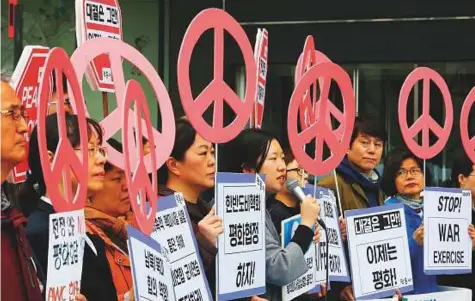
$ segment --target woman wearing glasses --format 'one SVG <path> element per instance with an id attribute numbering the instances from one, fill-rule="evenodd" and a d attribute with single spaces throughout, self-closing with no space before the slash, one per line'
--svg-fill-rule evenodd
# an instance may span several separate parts
<path id="1" fill-rule="evenodd" d="M 39 151 L 37 127 L 32 132 L 30 139 L 28 160 L 31 173 L 26 181 L 36 193 L 36 198 L 27 200 L 35 206 L 29 215 L 26 230 L 28 240 L 35 253 L 44 272 L 47 273 L 48 259 L 49 214 L 55 213 L 48 192 L 42 170 Z M 88 117 L 87 121 L 88 147 L 88 170 L 87 197 L 89 198 L 99 191 L 103 189 L 104 173 L 104 167 L 106 156 L 105 148 L 101 147 L 103 133 L 99 124 Z M 96 243 L 96 238 L 90 237 L 96 246 L 98 262 L 94 264 L 94 279 L 87 277 L 82 279 L 81 286 L 81 291 L 90 301 L 99 300 L 117 300 L 117 295 L 111 277 L 109 267 L 106 260 L 102 264 L 98 261 L 102 254 Z M 46 140 L 49 160 L 51 164 L 59 143 L 59 132 L 56 113 L 46 118 Z M 68 139 L 79 158 L 81 154 L 79 125 L 76 115 L 65 114 Z M 96 258 L 92 254 L 90 248 L 85 246 L 83 276 L 88 273 L 90 267 L 88 258 Z M 76 191 L 78 184 L 73 172 L 71 175 L 72 192 Z M 63 191 L 65 183 L 58 183 L 60 191 Z M 91 289 L 89 287 L 100 284 L 100 289 Z"/>
<path id="2" fill-rule="evenodd" d="M 436 276 L 427 275 L 424 273 L 423 246 L 423 229 L 422 218 L 423 200 L 421 194 L 424 188 L 423 161 L 409 151 L 405 150 L 400 151 L 396 150 L 386 158 L 384 174 L 381 185 L 383 190 L 390 198 L 386 200 L 385 204 L 404 204 L 407 231 L 411 261 L 414 289 L 412 293 L 417 294 L 431 293 L 437 291 L 437 285 Z M 428 183 L 431 178 L 430 172 L 426 171 L 426 179 Z"/>

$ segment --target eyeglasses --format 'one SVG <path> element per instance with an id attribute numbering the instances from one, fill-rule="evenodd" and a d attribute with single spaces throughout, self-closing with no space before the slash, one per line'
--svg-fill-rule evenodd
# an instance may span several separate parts
<path id="1" fill-rule="evenodd" d="M 0 113 L 4 115 L 9 116 L 11 117 L 13 121 L 18 122 L 19 122 L 22 117 L 25 121 L 26 121 L 28 117 L 24 107 L 18 107 L 18 108 L 7 110 L 0 110 Z"/>
<path id="2" fill-rule="evenodd" d="M 301 168 L 294 168 L 292 169 L 288 169 L 285 171 L 289 172 L 296 171 L 299 176 L 303 176 L 303 175 L 307 174 L 305 170 Z"/>
<path id="3" fill-rule="evenodd" d="M 105 147 L 99 146 L 95 146 L 97 147 L 89 147 L 88 149 L 88 153 L 89 157 L 93 157 L 98 153 L 103 157 L 107 158 L 107 150 Z M 81 150 L 81 148 L 74 148 L 74 150 Z"/>
<path id="4" fill-rule="evenodd" d="M 413 168 L 409 170 L 404 169 L 400 169 L 397 173 L 397 177 L 400 177 L 407 178 L 408 175 L 415 176 L 422 174 L 422 170 L 419 168 Z"/>

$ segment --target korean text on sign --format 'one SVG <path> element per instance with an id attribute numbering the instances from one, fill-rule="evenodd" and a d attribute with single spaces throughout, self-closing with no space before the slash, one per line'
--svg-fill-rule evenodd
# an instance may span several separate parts
<path id="1" fill-rule="evenodd" d="M 171 281 L 170 266 L 166 253 L 159 243 L 129 225 L 127 229 L 129 238 L 128 242 L 129 252 L 133 274 L 135 297 L 137 301 L 142 301 L 156 300 L 163 301 L 175 301 L 173 286 Z"/>
<path id="2" fill-rule="evenodd" d="M 472 270 L 471 264 L 472 258 L 471 240 L 468 234 L 468 227 L 471 222 L 471 191 L 451 188 L 428 187 L 424 192 L 424 255 L 424 269 L 425 273 L 430 275 L 447 274 L 457 274 L 470 273 Z"/>
<path id="3" fill-rule="evenodd" d="M 390 205 L 364 209 L 346 211 L 349 247 L 354 294 L 356 298 L 380 298 L 393 295 L 396 289 L 400 289 L 402 293 L 412 290 L 413 284 L 411 265 L 403 204 Z"/>
<path id="4" fill-rule="evenodd" d="M 51 301 L 73 300 L 76 295 L 80 292 L 80 285 L 82 270 L 85 229 L 84 210 L 73 211 L 53 214 L 50 215 L 49 226 L 49 240 L 47 281 L 46 292 L 46 300 Z"/>
<path id="5" fill-rule="evenodd" d="M 218 296 L 220 300 L 227 300 L 245 297 L 265 291 L 265 203 L 265 185 L 260 176 L 252 175 L 225 173 L 219 173 L 216 188 L 216 206 L 217 214 L 223 218 L 224 228 L 224 235 L 218 236 L 218 255 L 217 259 L 218 271 Z"/>
<path id="6" fill-rule="evenodd" d="M 320 214 L 320 219 L 323 220 L 327 228 L 328 237 L 323 229 L 321 242 L 317 246 L 316 258 L 317 266 L 317 272 L 319 275 L 323 275 L 325 261 L 326 243 L 328 243 L 328 260 L 329 278 L 331 281 L 350 282 L 350 277 L 347 265 L 345 253 L 339 227 L 339 216 L 335 198 L 331 190 L 321 187 L 315 187 L 312 185 L 307 185 L 304 189 L 305 194 L 312 194 L 316 193 L 315 197 L 319 203 L 321 209 Z"/>
<path id="7" fill-rule="evenodd" d="M 189 217 L 185 206 L 176 203 L 179 198 L 173 195 L 158 199 L 158 211 L 156 214 L 154 227 L 151 236 L 158 242 L 168 250 L 168 257 L 170 261 L 172 279 L 176 300 L 178 301 L 197 300 L 213 300 L 206 278 L 196 242 L 191 226 Z"/>
<path id="8" fill-rule="evenodd" d="M 315 251 L 316 249 L 312 241 L 311 244 L 312 244 L 304 255 L 308 268 L 307 272 L 290 283 L 282 287 L 282 301 L 288 301 L 292 300 L 297 297 L 314 289 L 316 284 L 315 255 Z M 282 247 L 285 248 L 290 242 L 298 226 L 300 225 L 301 219 L 300 214 L 282 221 Z"/>

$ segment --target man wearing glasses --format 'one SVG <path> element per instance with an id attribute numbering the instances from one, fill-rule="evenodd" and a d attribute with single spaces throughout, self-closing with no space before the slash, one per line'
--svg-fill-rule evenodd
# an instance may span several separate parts
<path id="1" fill-rule="evenodd" d="M 1 198 L 1 255 L 2 261 L 1 270 L 2 284 L 4 289 L 1 290 L 1 300 L 8 300 L 31 301 L 42 301 L 40 286 L 37 276 L 37 272 L 34 264 L 31 250 L 27 242 L 23 227 L 27 221 L 21 212 L 12 205 L 5 192 L 6 180 L 7 176 L 15 166 L 26 158 L 27 152 L 27 143 L 25 137 L 28 128 L 25 118 L 25 110 L 12 87 L 9 84 L 10 79 L 2 71 L 1 78 L 1 178 L 2 183 Z"/>

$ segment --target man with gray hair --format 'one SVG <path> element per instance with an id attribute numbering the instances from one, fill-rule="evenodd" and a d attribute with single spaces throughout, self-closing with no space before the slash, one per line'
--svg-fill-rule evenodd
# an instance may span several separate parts
<path id="1" fill-rule="evenodd" d="M 15 166 L 27 157 L 27 142 L 25 136 L 27 125 L 24 108 L 9 83 L 10 77 L 2 70 L 1 75 L 1 104 L 0 108 L 1 122 L 1 180 L 2 184 L 1 195 L 1 275 L 2 281 L 1 300 L 36 301 L 42 301 L 40 284 L 38 280 L 36 268 L 33 262 L 33 255 L 27 241 L 23 228 L 27 221 L 23 214 L 11 204 L 5 192 L 7 176 Z"/>

